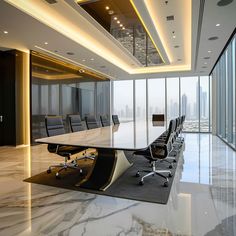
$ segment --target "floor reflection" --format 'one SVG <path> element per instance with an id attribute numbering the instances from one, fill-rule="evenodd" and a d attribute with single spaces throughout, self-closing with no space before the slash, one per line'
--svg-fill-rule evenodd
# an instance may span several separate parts
<path id="1" fill-rule="evenodd" d="M 0 235 L 102 235 L 208 235 L 236 235 L 236 165 L 235 152 L 226 145 L 218 138 L 209 134 L 184 134 L 186 143 L 183 157 L 179 160 L 169 200 L 167 205 L 153 204 L 84 193 L 23 182 L 23 179 L 41 172 L 47 169 L 48 165 L 62 161 L 60 157 L 48 153 L 45 145 L 21 148 L 0 147 L 0 160 L 0 186 L 0 218 L 1 222 L 0 229 Z"/>

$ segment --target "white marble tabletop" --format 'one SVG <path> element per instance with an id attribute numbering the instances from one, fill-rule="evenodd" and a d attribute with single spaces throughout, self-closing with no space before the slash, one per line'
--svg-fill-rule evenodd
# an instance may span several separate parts
<path id="1" fill-rule="evenodd" d="M 88 130 L 49 137 L 34 140 L 39 143 L 53 144 L 66 145 L 78 146 L 96 148 L 104 148 L 122 150 L 139 150 L 147 148 L 151 143 L 165 131 L 165 123 L 160 123 L 154 124 L 151 122 L 141 121 L 136 122 L 132 122 L 122 123 L 119 125 L 115 125 Z"/>

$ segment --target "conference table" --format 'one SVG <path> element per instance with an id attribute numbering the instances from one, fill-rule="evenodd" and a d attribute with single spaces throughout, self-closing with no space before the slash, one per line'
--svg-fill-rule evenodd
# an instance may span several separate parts
<path id="1" fill-rule="evenodd" d="M 132 122 L 122 123 L 118 125 L 114 125 L 82 131 L 49 137 L 34 140 L 38 143 L 51 144 L 89 148 L 94 148 L 97 150 L 97 154 L 90 172 L 77 186 L 84 188 L 104 191 L 132 165 L 126 157 L 124 151 L 135 151 L 147 149 L 165 130 L 165 122 L 138 121 L 136 122 Z"/>

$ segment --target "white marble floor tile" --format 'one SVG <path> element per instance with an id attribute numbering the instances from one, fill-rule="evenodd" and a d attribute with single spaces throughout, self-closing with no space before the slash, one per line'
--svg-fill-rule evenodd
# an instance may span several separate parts
<path id="1" fill-rule="evenodd" d="M 186 142 L 183 157 L 179 160 L 168 203 L 166 205 L 154 204 L 90 194 L 23 182 L 21 180 L 46 170 L 49 164 L 60 162 L 61 158 L 55 155 L 48 153 L 45 145 L 20 148 L 0 147 L 0 235 L 8 236 L 15 235 L 80 235 L 89 236 L 127 235 L 131 236 L 135 235 L 187 235 L 206 236 L 236 235 L 236 153 L 218 138 L 209 134 L 184 134 Z"/>

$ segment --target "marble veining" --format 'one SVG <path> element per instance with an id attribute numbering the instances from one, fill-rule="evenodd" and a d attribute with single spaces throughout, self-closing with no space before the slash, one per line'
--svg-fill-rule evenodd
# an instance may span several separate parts
<path id="1" fill-rule="evenodd" d="M 209 134 L 184 134 L 186 142 L 183 157 L 179 160 L 168 203 L 164 205 L 141 202 L 74 191 L 24 182 L 21 180 L 46 170 L 48 165 L 62 161 L 59 156 L 47 152 L 46 144 L 29 147 L 16 148 L 8 147 L 0 147 L 0 235 L 6 236 L 17 235 L 57 235 L 70 236 L 79 235 L 88 236 L 92 235 L 101 236 L 134 236 L 138 235 L 149 236 L 187 236 L 194 235 L 199 236 L 203 235 L 210 236 L 236 235 L 236 153 L 226 145 L 218 138 Z"/>

